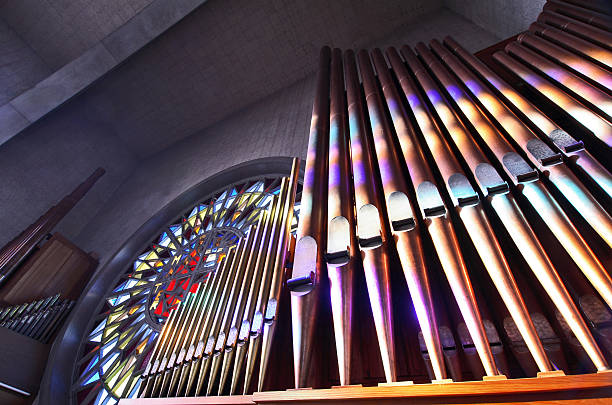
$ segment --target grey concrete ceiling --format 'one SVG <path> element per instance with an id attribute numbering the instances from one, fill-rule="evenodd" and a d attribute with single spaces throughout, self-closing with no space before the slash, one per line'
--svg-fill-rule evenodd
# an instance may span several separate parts
<path id="1" fill-rule="evenodd" d="M 79 102 L 86 103 L 97 120 L 108 123 L 131 150 L 142 157 L 152 154 L 244 107 L 303 78 L 315 70 L 319 47 L 324 44 L 346 48 L 365 46 L 372 41 L 441 7 L 441 1 L 421 0 L 392 0 L 380 2 L 361 0 L 260 1 L 246 0 L 210 0 L 100 80 L 79 97 Z M 45 56 L 54 63 L 60 59 Z M 100 19 L 108 18 L 101 13 Z"/>
<path id="2" fill-rule="evenodd" d="M 154 0 L 17 0 L 2 0 L 0 4 L 0 15 L 13 29 L 32 49 L 41 59 L 45 66 L 54 71 L 76 58 L 96 43 L 114 31 L 137 14 Z"/>
<path id="3" fill-rule="evenodd" d="M 89 107 L 85 110 L 98 121 L 108 124 L 132 152 L 141 157 L 148 156 L 311 74 L 315 69 L 318 50 L 322 43 L 345 48 L 367 46 L 445 5 L 475 21 L 489 31 L 501 36 L 524 25 L 541 6 L 542 0 L 520 0 L 512 7 L 499 4 L 501 0 L 483 4 L 473 0 L 462 2 L 451 0 L 333 0 L 288 1 L 284 0 L 210 0 L 126 60 L 79 96 L 79 102 Z M 89 75 L 81 85 L 68 84 L 73 94 L 105 72 L 125 57 L 113 54 L 113 47 L 130 47 L 113 38 L 117 31 L 148 11 L 150 16 L 134 30 L 144 30 L 169 13 L 177 13 L 167 5 L 185 3 L 184 14 L 204 0 L 172 0 L 178 3 L 162 3 L 152 0 L 0 0 L 0 82 L 3 88 L 0 94 L 0 102 L 9 100 L 55 71 L 43 88 L 27 97 L 26 93 L 1 108 L 0 117 L 13 133 L 35 121 L 53 107 L 69 97 L 62 83 L 66 81 L 62 68 L 75 76 L 71 63 L 80 57 L 87 61 L 76 65 Z M 83 57 L 100 43 L 104 45 L 100 56 Z M 14 135 L 0 134 L 5 141 Z M 84 73 L 76 73 L 77 81 Z"/>

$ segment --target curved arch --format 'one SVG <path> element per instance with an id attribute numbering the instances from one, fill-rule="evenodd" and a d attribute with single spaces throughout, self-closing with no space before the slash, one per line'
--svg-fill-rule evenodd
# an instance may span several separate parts
<path id="1" fill-rule="evenodd" d="M 292 157 L 273 157 L 258 159 L 236 165 L 211 176 L 192 187 L 177 197 L 161 209 L 134 232 L 103 267 L 98 270 L 86 288 L 57 337 L 49 355 L 46 369 L 42 379 L 38 396 L 38 404 L 72 404 L 71 385 L 73 380 L 74 366 L 78 358 L 84 334 L 87 333 L 90 320 L 95 313 L 99 303 L 108 289 L 120 276 L 144 246 L 167 224 L 200 199 L 234 183 L 262 176 L 284 176 L 290 174 Z M 303 179 L 303 168 L 299 176 Z"/>

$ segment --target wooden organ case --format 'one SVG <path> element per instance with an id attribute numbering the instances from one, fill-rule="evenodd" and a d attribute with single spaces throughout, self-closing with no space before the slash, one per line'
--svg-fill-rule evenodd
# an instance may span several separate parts
<path id="1" fill-rule="evenodd" d="M 166 343 L 204 300 L 228 308 L 244 304 L 240 319 L 231 319 L 231 308 L 211 316 L 196 348 L 168 359 L 156 348 L 158 363 L 146 365 L 137 398 L 121 400 L 121 404 L 288 403 L 449 403 L 544 404 L 611 403 L 612 391 L 612 218 L 612 177 L 609 171 L 612 158 L 612 19 L 609 9 L 582 0 L 550 1 L 528 32 L 474 56 L 451 38 L 415 46 L 355 52 L 324 48 L 321 52 L 296 239 L 290 239 L 287 226 L 295 191 L 295 170 L 268 214 L 230 254 L 207 289 L 220 291 L 186 300 L 164 326 Z M 261 272 L 245 278 L 227 276 L 233 266 L 240 275 L 248 274 L 240 258 L 249 256 L 263 262 Z"/>

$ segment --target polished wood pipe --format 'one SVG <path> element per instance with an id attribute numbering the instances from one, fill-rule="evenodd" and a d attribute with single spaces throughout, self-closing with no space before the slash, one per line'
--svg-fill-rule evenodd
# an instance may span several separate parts
<path id="1" fill-rule="evenodd" d="M 66 196 L 56 205 L 52 207 L 37 220 L 16 237 L 0 249 L 0 286 L 15 271 L 29 253 L 36 247 L 84 196 L 105 173 L 107 171 L 102 168 L 97 168 L 89 177 L 75 188 L 71 193 Z"/>

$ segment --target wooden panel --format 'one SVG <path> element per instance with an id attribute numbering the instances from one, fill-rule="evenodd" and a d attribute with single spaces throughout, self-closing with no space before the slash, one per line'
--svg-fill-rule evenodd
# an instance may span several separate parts
<path id="1" fill-rule="evenodd" d="M 45 243 L 40 250 L 27 260 L 24 264 L 7 282 L 0 291 L 0 300 L 11 305 L 19 304 L 54 295 L 60 293 L 63 298 L 77 300 L 85 285 L 91 276 L 97 264 L 96 260 L 58 233 L 55 233 L 50 240 Z"/>
<path id="2" fill-rule="evenodd" d="M 24 336 L 5 328 L 0 328 L 0 382 L 4 383 L 30 393 L 34 396 L 37 392 L 46 363 L 50 346 Z M 11 402 L 1 402 L 2 396 L 0 396 L 0 404 L 9 403 Z M 16 397 L 24 397 L 17 394 Z"/>
<path id="3" fill-rule="evenodd" d="M 424 384 L 366 387 L 355 386 L 326 389 L 306 389 L 255 393 L 249 396 L 178 398 L 122 399 L 119 405 L 162 405 L 239 404 L 281 404 L 288 403 L 311 404 L 317 403 L 358 404 L 404 404 L 409 400 L 411 404 L 517 404 L 562 405 L 608 404 L 612 395 L 612 371 L 603 373 L 569 376 L 486 381 L 459 382 L 444 384 Z"/>

